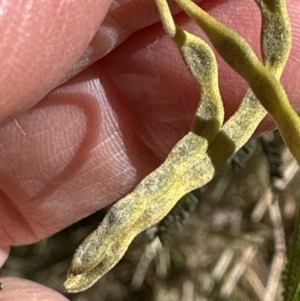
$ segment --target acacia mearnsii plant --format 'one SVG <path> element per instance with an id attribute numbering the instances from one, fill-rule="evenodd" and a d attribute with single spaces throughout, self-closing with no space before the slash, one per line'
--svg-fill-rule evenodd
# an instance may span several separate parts
<path id="1" fill-rule="evenodd" d="M 142 231 L 163 219 L 183 196 L 209 182 L 226 162 L 228 158 L 243 146 L 249 139 L 268 112 L 273 117 L 284 140 L 299 164 L 300 160 L 300 121 L 297 114 L 291 106 L 284 89 L 279 80 L 289 55 L 291 44 L 291 31 L 285 0 L 255 0 L 261 12 L 262 17 L 261 40 L 262 62 L 256 55 L 247 42 L 235 32 L 216 20 L 190 0 L 175 0 L 187 15 L 197 23 L 207 36 L 214 48 L 233 69 L 247 81 L 249 88 L 235 113 L 225 123 L 223 103 L 218 84 L 218 67 L 213 50 L 205 41 L 178 26 L 173 19 L 167 0 L 155 0 L 166 34 L 175 42 L 188 68 L 201 88 L 201 96 L 191 129 L 173 148 L 162 165 L 151 173 L 129 194 L 115 204 L 110 210 L 98 228 L 88 236 L 78 248 L 73 258 L 65 285 L 67 291 L 73 293 L 85 290 L 116 265 L 123 256 L 132 240 Z M 290 259 L 284 274 L 284 301 L 300 300 L 299 280 L 300 276 L 300 228 L 297 222 Z"/>

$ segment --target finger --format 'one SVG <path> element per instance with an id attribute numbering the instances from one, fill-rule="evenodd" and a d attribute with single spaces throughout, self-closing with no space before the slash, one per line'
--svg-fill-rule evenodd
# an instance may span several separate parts
<path id="1" fill-rule="evenodd" d="M 36 103 L 48 92 L 52 89 L 77 60 L 92 38 L 107 12 L 111 0 L 67 1 L 20 1 L 6 1 L 1 6 L 1 41 L 0 48 L 1 58 L 0 67 L 1 73 L 0 78 L 1 82 L 0 93 L 1 97 L 0 104 L 0 123 L 8 120 L 13 116 Z"/>
<path id="2" fill-rule="evenodd" d="M 91 0 L 87 2 L 78 1 L 68 2 L 36 2 L 32 5 L 25 1 L 11 5 L 9 1 L 2 7 L 2 16 L 3 42 L 0 46 L 0 52 L 5 59 L 0 66 L 2 71 L 1 76 L 2 84 L 0 92 L 2 98 L 0 104 L 0 124 L 5 123 L 32 106 L 36 103 L 51 90 L 60 83 L 73 76 L 103 56 L 111 51 L 125 40 L 133 33 L 158 21 L 159 19 L 154 2 L 150 0 L 115 1 L 111 7 L 103 24 L 99 27 L 105 16 L 112 0 L 105 0 L 99 1 Z M 179 7 L 173 4 L 174 13 L 180 11 Z"/>
<path id="3" fill-rule="evenodd" d="M 10 251 L 10 247 L 6 245 L 7 246 L 0 246 L 0 268 L 1 268 L 7 259 Z"/>
<path id="4" fill-rule="evenodd" d="M 60 294 L 48 288 L 28 280 L 11 277 L 1 277 L 0 279 L 3 284 L 3 289 L 0 293 L 1 301 L 17 301 L 21 300 L 32 301 L 67 301 L 68 299 L 64 297 Z"/>
<path id="5" fill-rule="evenodd" d="M 1 148 L 0 155 L 0 180 L 2 192 L 0 206 L 1 237 L 3 245 L 31 242 L 54 233 L 69 224 L 116 200 L 132 189 L 137 182 L 160 163 L 178 139 L 188 131 L 199 99 L 199 92 L 197 86 L 184 65 L 176 48 L 163 32 L 162 27 L 158 24 L 137 33 L 97 64 L 50 95 L 37 106 L 17 120 L 2 128 L 0 135 Z M 257 8 L 246 0 L 224 2 L 223 5 L 210 8 L 210 12 L 220 20 L 234 27 L 249 40 L 257 51 L 259 43 L 259 24 L 254 20 L 260 16 Z M 221 87 L 228 114 L 236 107 L 247 86 L 220 60 L 221 78 Z M 294 103 L 298 102 L 297 88 L 297 79 L 299 75 L 299 62 L 293 55 L 283 79 L 285 83 L 290 81 L 287 89 Z M 197 29 L 183 15 L 179 15 L 177 21 L 191 29 Z M 294 23 L 294 45 L 296 53 L 299 46 L 297 35 L 300 26 Z M 294 1 L 295 7 L 291 6 L 292 19 L 296 21 L 297 7 Z M 246 14 L 242 14 L 236 10 L 237 1 L 240 6 L 245 8 Z"/>

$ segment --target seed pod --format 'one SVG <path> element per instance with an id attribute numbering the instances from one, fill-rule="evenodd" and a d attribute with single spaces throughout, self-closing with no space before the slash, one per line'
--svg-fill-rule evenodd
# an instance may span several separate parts
<path id="1" fill-rule="evenodd" d="M 246 143 L 253 133 L 260 122 L 266 114 L 265 110 L 252 92 L 248 91 L 236 113 L 220 128 L 223 121 L 223 109 L 219 95 L 215 60 L 211 50 L 202 40 L 176 26 L 169 9 L 166 0 L 156 0 L 167 35 L 174 39 L 182 54 L 190 70 L 195 77 L 202 89 L 202 98 L 197 112 L 192 130 L 178 142 L 172 150 L 163 164 L 149 175 L 136 187 L 134 191 L 116 203 L 109 212 L 101 224 L 79 247 L 74 256 L 65 286 L 67 292 L 77 292 L 87 289 L 119 261 L 136 235 L 160 220 L 168 213 L 183 195 L 206 184 L 233 153 Z M 290 36 L 290 29 L 284 1 L 277 0 L 276 10 L 272 5 L 261 5 L 270 1 L 257 1 L 260 5 L 264 21 L 264 29 L 262 33 L 262 41 L 269 46 L 268 35 L 272 35 L 277 46 L 278 56 L 268 49 L 267 45 L 263 47 L 264 66 L 259 61 L 250 47 L 241 37 L 212 18 L 189 0 L 176 0 L 193 19 L 211 35 L 210 37 L 219 48 L 227 43 L 235 48 L 224 47 L 225 56 L 229 57 L 228 61 L 237 72 L 241 72 L 255 89 L 262 86 L 254 82 L 255 76 L 263 79 L 272 95 L 286 95 L 277 79 L 283 70 L 290 48 L 290 38 L 282 39 L 276 30 L 284 28 L 285 32 Z M 203 63 L 210 59 L 208 70 Z M 260 94 L 254 91 L 260 97 L 266 97 L 267 92 Z M 273 26 L 273 20 L 277 21 L 277 26 Z M 243 59 L 248 60 L 244 65 Z"/>

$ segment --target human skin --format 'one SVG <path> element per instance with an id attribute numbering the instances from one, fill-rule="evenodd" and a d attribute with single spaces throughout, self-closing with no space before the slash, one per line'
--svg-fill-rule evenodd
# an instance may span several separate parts
<path id="1" fill-rule="evenodd" d="M 35 242 L 49 236 L 125 195 L 147 174 L 159 165 L 173 146 L 190 128 L 199 97 L 199 88 L 187 70 L 175 45 L 163 32 L 153 0 L 123 0 L 115 1 L 107 14 L 110 1 L 101 0 L 75 1 L 50 0 L 46 1 L 17 1 L 3 3 L 0 29 L 2 33 L 0 71 L 0 230 L 0 266 L 4 264 L 11 245 L 20 245 Z M 219 20 L 242 34 L 259 54 L 259 12 L 253 1 L 245 0 L 204 1 L 201 5 Z M 299 109 L 300 99 L 299 87 L 300 79 L 300 23 L 296 21 L 300 11 L 300 5 L 297 0 L 287 0 L 294 36 L 292 52 L 282 79 L 283 84 L 294 106 Z M 67 300 L 62 296 L 37 284 L 16 278 L 2 277 L 5 288 L 0 292 L 1 300 L 42 300 Z M 220 84 L 227 116 L 233 113 L 248 86 L 219 58 Z M 176 22 L 202 36 L 201 31 L 173 4 Z M 259 132 L 271 129 L 273 125 L 269 119 L 262 124 Z"/>

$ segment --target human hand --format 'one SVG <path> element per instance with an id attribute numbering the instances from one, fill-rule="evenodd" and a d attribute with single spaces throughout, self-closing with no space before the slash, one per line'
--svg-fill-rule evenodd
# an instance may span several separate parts
<path id="1" fill-rule="evenodd" d="M 91 0 L 84 4 L 71 2 L 63 7 L 37 2 L 25 12 L 16 3 L 7 9 L 5 28 L 14 28 L 4 34 L 3 53 L 8 59 L 2 61 L 2 97 L 0 115 L 3 125 L 0 131 L 0 181 L 2 189 L 0 203 L 1 243 L 0 264 L 5 261 L 10 245 L 30 243 L 46 237 L 123 196 L 143 177 L 158 165 L 178 139 L 186 133 L 190 126 L 199 97 L 198 88 L 182 61 L 178 51 L 159 25 L 154 25 L 159 19 L 154 3 L 150 0 L 123 2 L 118 6 L 114 4 L 82 59 L 75 63 L 103 19 L 109 3 Z M 238 5 L 248 10 L 243 16 L 236 10 L 237 0 L 226 1 L 210 1 L 207 10 L 221 21 L 238 31 L 250 41 L 255 49 L 259 49 L 259 13 L 254 3 L 244 0 L 239 0 Z M 4 278 L 5 290 L 0 293 L 3 300 L 25 298 L 29 300 L 65 300 L 62 296 L 37 285 L 11 278 Z M 246 89 L 246 85 L 220 60 L 221 89 L 228 115 L 232 114 Z M 293 104 L 300 103 L 297 88 L 299 71 L 297 31 L 300 27 L 294 22 L 294 47 L 282 81 Z M 52 92 L 47 94 L 57 84 L 94 61 L 94 64 Z M 178 22 L 201 33 L 182 13 L 176 17 Z M 300 9 L 296 2 L 289 0 L 292 23 Z M 14 18 L 21 20 L 18 24 L 13 22 Z M 267 130 L 267 123 L 260 130 Z M 24 33 L 29 34 L 28 38 L 24 39 Z M 10 56 L 13 48 L 15 56 Z M 67 72 L 72 66 L 74 71 Z M 109 51 L 107 56 L 100 58 Z"/>

